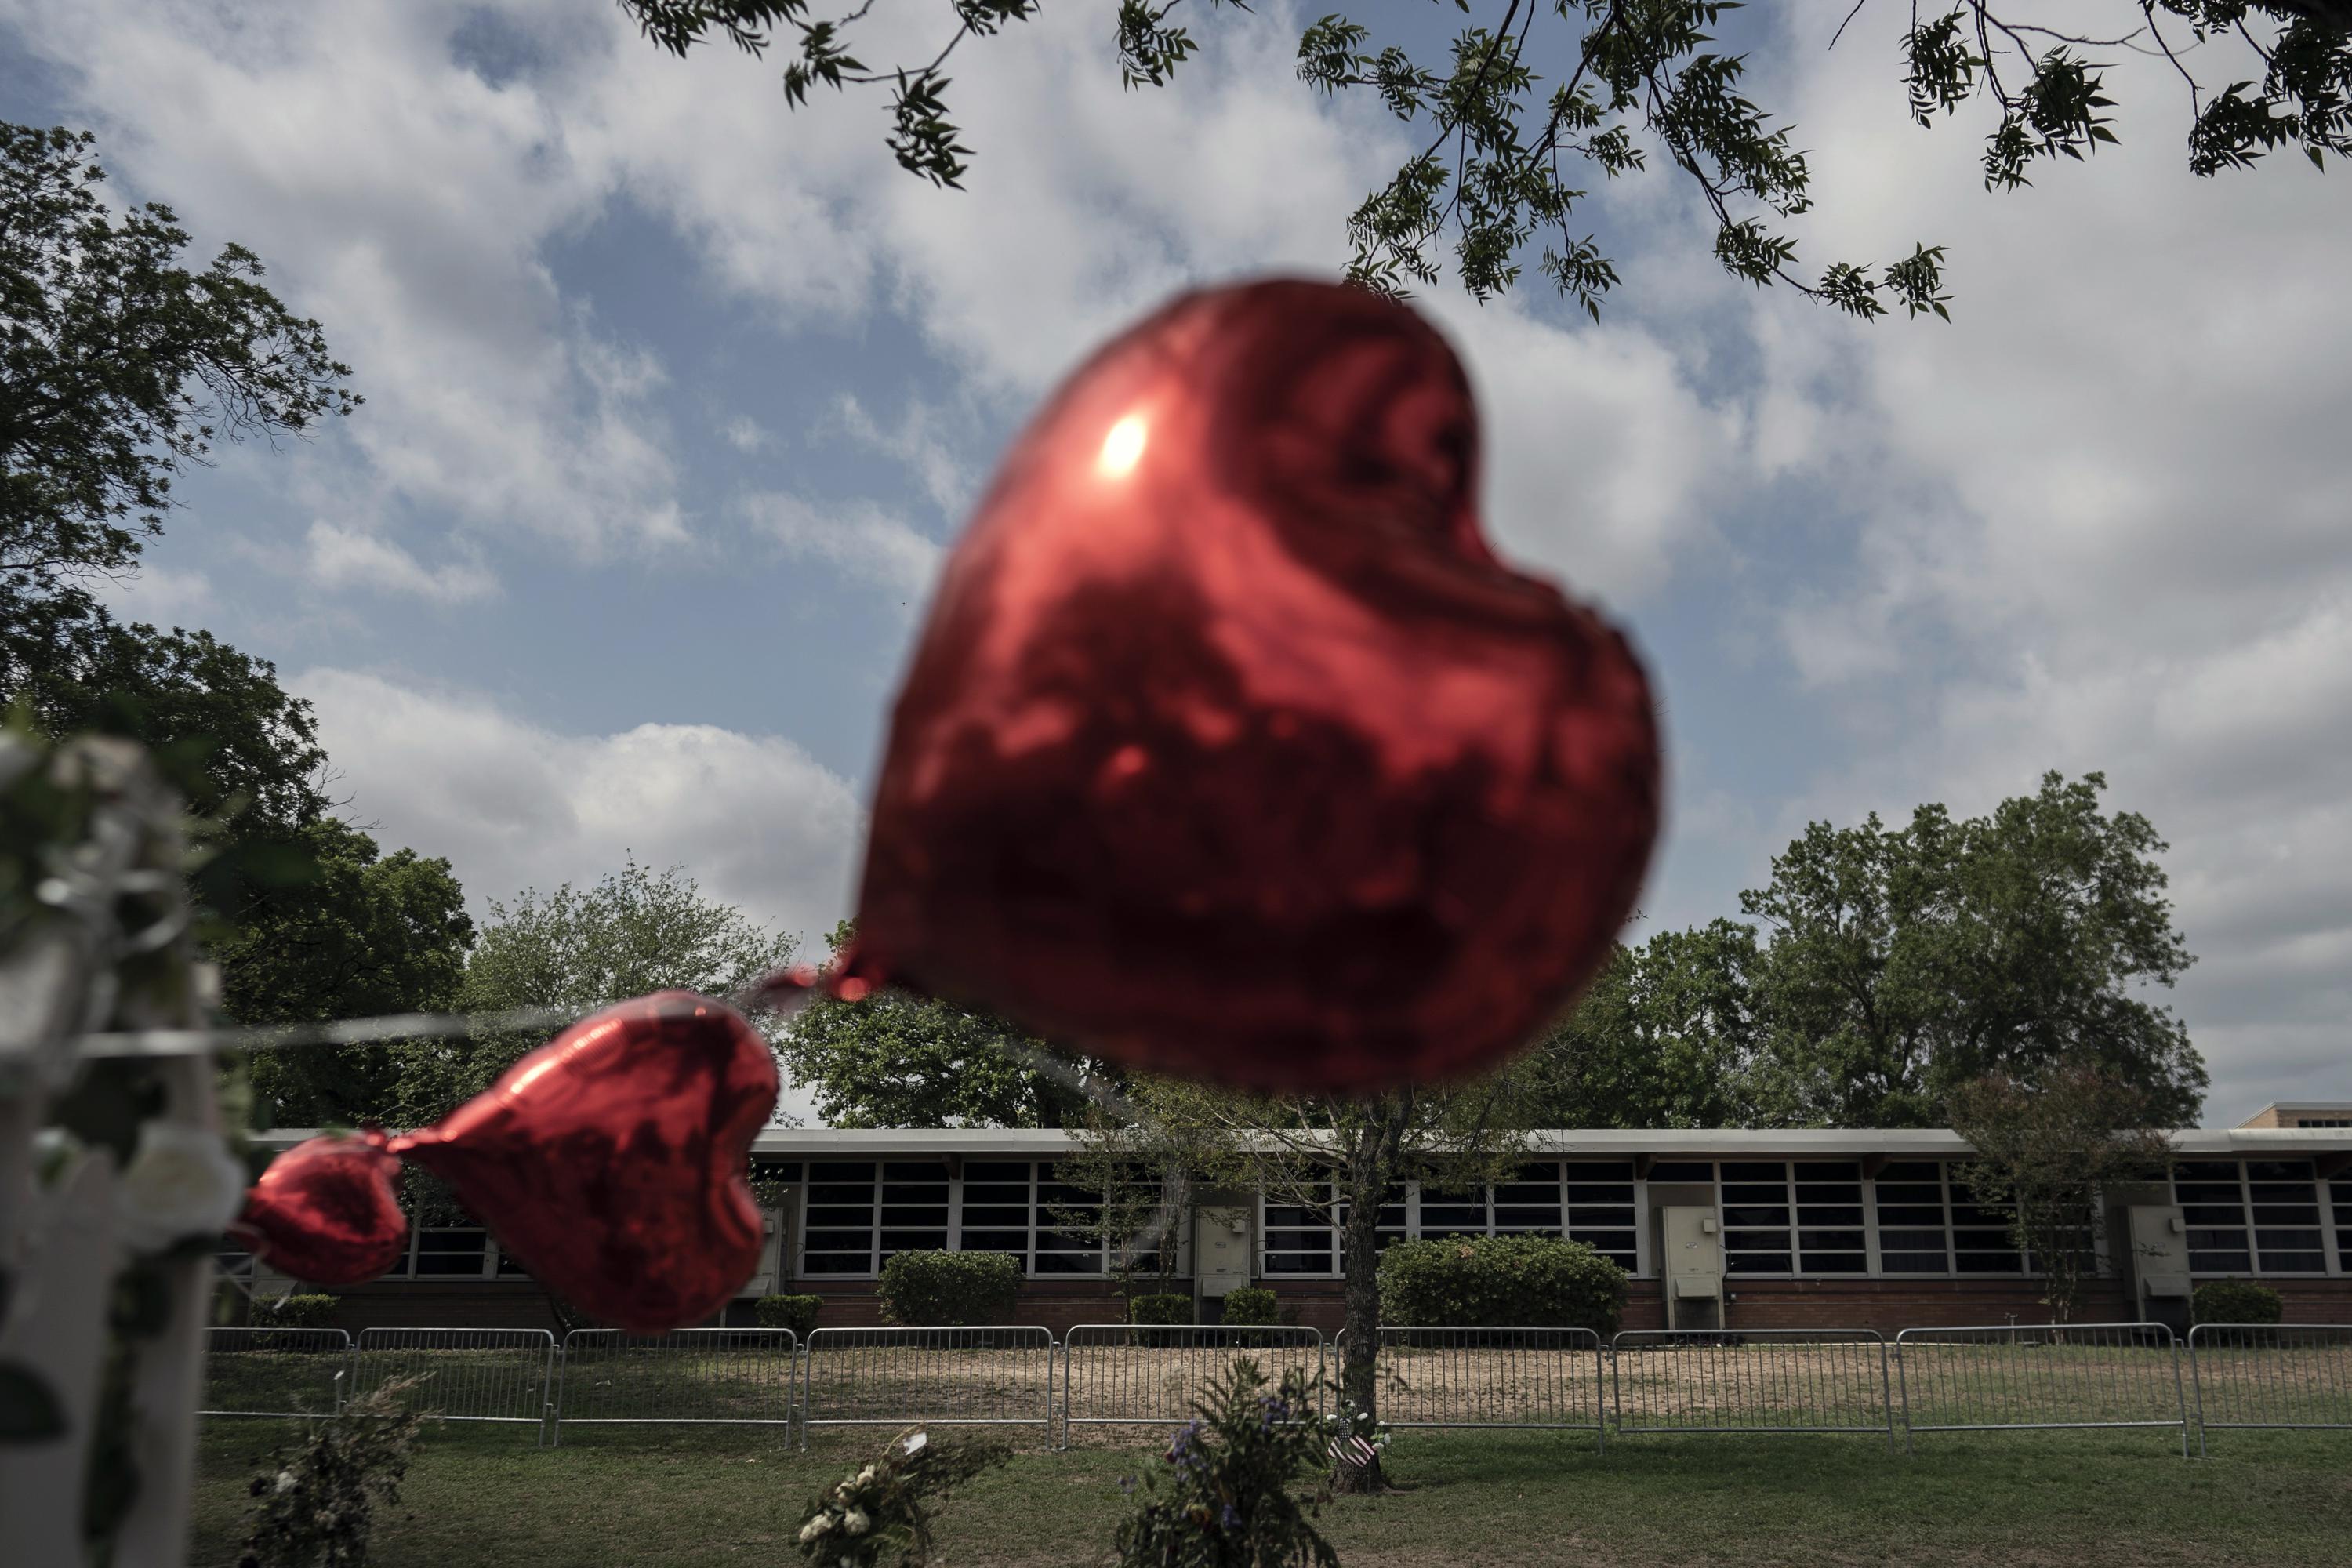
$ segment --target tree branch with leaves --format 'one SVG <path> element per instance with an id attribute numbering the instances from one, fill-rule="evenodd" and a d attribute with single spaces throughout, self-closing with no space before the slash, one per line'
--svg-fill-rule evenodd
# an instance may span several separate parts
<path id="1" fill-rule="evenodd" d="M 1470 17 L 1442 60 L 1375 40 L 1371 27 L 1338 14 L 1321 16 L 1300 35 L 1296 74 L 1326 96 L 1368 91 L 1394 119 L 1422 128 L 1413 154 L 1349 217 L 1352 280 L 1392 296 L 1437 282 L 1447 251 L 1459 285 L 1481 301 L 1510 291 L 1531 259 L 1540 278 L 1597 321 L 1602 299 L 1622 282 L 1615 263 L 1576 219 L 1588 173 L 1610 180 L 1646 171 L 1654 155 L 1688 177 L 1715 222 L 1714 255 L 1727 271 L 1759 287 L 1774 283 L 1855 317 L 1949 315 L 1942 246 L 1921 243 L 1891 263 L 1834 261 L 1808 281 L 1784 224 L 1813 207 L 1812 170 L 1790 125 L 1744 95 L 1748 57 L 1719 51 L 1715 31 L 1736 0 L 1451 0 Z M 2080 160 L 2116 140 L 2105 71 L 2085 51 L 2121 47 L 2167 58 L 2189 89 L 2189 166 L 2201 176 L 2251 166 L 2270 151 L 2299 148 L 2315 166 L 2352 152 L 2352 0 L 2116 0 L 2128 30 L 2110 37 L 2053 29 L 1979 0 L 1923 19 L 1915 2 L 1901 47 L 1910 116 L 1929 128 L 1976 102 L 1994 110 L 1983 161 L 1987 189 L 2015 190 L 2041 159 Z M 1039 0 L 949 0 L 944 47 L 926 60 L 875 71 L 848 53 L 847 34 L 866 17 L 872 0 L 829 20 L 814 16 L 809 0 L 618 0 L 649 40 L 677 56 L 718 35 L 756 58 L 782 33 L 798 40 L 782 80 L 789 107 L 803 107 L 811 86 L 889 85 L 894 98 L 889 147 L 900 166 L 942 187 L 959 188 L 972 152 L 950 117 L 941 68 L 959 44 L 1035 17 Z M 1128 89 L 1164 87 L 1198 50 L 1189 29 L 1170 20 L 1182 1 L 1121 0 L 1115 34 L 1120 78 Z M 2247 75 L 2213 91 L 2181 58 L 2211 44 Z M 1859 0 L 1830 40 L 1832 47 L 1868 0 Z"/>

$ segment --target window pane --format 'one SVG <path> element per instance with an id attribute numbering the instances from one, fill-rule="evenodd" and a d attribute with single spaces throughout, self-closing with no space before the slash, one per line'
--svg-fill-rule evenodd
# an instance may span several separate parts
<path id="1" fill-rule="evenodd" d="M 1427 1186 L 1423 1187 L 1420 1215 L 1423 1237 L 1441 1237 L 1451 1234 L 1485 1235 L 1487 1229 L 1487 1212 L 1484 1194 L 1440 1193 Z"/>
<path id="2" fill-rule="evenodd" d="M 867 1275 L 873 1273 L 877 1169 L 873 1162 L 814 1162 L 810 1164 L 802 1250 L 802 1272 L 812 1275 Z"/>
<path id="3" fill-rule="evenodd" d="M 1655 1184 L 1713 1184 L 1716 1174 L 1712 1163 L 1705 1162 L 1656 1162 L 1652 1168 L 1646 1180 Z"/>
<path id="4" fill-rule="evenodd" d="M 2175 1198 L 2183 1209 L 2192 1273 L 2252 1272 L 2254 1264 L 2247 1222 L 2242 1164 L 2233 1161 L 2180 1161 L 2175 1167 Z"/>
<path id="5" fill-rule="evenodd" d="M 1792 1272 L 1790 1254 L 1784 1252 L 1734 1252 L 1727 1255 L 1727 1272 L 1736 1274 L 1788 1274 Z"/>
<path id="6" fill-rule="evenodd" d="M 1035 1237 L 1035 1269 L 1038 1274 L 1073 1275 L 1079 1274 L 1097 1275 L 1104 1271 L 1102 1247 L 1095 1241 L 1041 1227 Z"/>
<path id="7" fill-rule="evenodd" d="M 486 1276 L 488 1241 L 487 1231 L 477 1229 L 420 1229 L 417 1236 L 416 1271 L 419 1276 L 464 1277 L 480 1278 Z"/>

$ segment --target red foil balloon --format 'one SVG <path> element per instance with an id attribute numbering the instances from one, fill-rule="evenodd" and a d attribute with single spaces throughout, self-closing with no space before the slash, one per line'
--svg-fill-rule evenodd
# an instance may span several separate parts
<path id="1" fill-rule="evenodd" d="M 746 1179 L 751 1142 L 771 1116 L 780 1086 L 769 1044 L 732 1008 L 690 993 L 673 990 L 624 1003 L 582 1020 L 513 1066 L 494 1087 L 435 1127 L 393 1140 L 389 1147 L 445 1177 L 464 1204 L 542 1284 L 591 1316 L 634 1332 L 655 1333 L 703 1321 L 719 1310 L 757 1267 L 764 1229 Z"/>
<path id="2" fill-rule="evenodd" d="M 759 1265 L 763 1223 L 745 1181 L 751 1141 L 772 1113 L 780 1086 L 770 1046 L 732 1008 L 687 992 L 670 991 L 623 1003 L 581 1021 L 517 1063 L 492 1087 L 436 1127 L 387 1141 L 381 1133 L 310 1140 L 278 1158 L 250 1191 L 241 1225 L 263 1259 L 304 1281 L 347 1286 L 378 1277 L 399 1260 L 407 1232 L 391 1184 L 404 1154 L 445 1177 L 464 1204 L 541 1283 L 589 1315 L 635 1332 L 656 1333 L 703 1321 L 719 1310 Z"/>
<path id="3" fill-rule="evenodd" d="M 250 1190 L 237 1230 L 266 1262 L 299 1279 L 324 1286 L 350 1286 L 377 1278 L 399 1262 L 407 1245 L 407 1218 L 397 1204 L 394 1184 L 401 1163 L 386 1150 L 381 1133 L 353 1137 L 314 1137 L 278 1156 Z"/>
<path id="4" fill-rule="evenodd" d="M 1478 447 L 1470 387 L 1448 345 L 1412 310 L 1354 288 L 1280 280 L 1186 295 L 1108 345 L 1068 380 L 1013 447 L 947 566 L 894 718 L 873 812 L 851 984 L 891 981 L 995 1007 L 1039 1031 L 1137 1066 L 1240 1086 L 1348 1092 L 1471 1071 L 1520 1047 L 1591 979 L 1633 906 L 1658 826 L 1660 759 L 1651 697 L 1641 667 L 1620 634 L 1551 587 L 1496 563 L 1474 510 Z"/>

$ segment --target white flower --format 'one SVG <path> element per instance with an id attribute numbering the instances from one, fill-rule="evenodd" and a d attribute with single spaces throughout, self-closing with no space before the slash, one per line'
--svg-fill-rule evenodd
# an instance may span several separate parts
<path id="1" fill-rule="evenodd" d="M 862 1510 L 853 1509 L 845 1516 L 844 1526 L 845 1532 L 851 1536 L 863 1535 L 870 1527 L 870 1519 Z"/>
<path id="2" fill-rule="evenodd" d="M 803 1544 L 811 1543 L 824 1532 L 824 1525 L 829 1516 L 820 1515 L 804 1523 L 798 1534 L 798 1541 Z"/>
<path id="3" fill-rule="evenodd" d="M 298 1483 L 290 1470 L 281 1469 L 275 1479 L 275 1491 L 280 1495 L 293 1490 Z"/>
<path id="4" fill-rule="evenodd" d="M 182 1124 L 150 1121 L 142 1124 L 134 1156 L 116 1185 L 115 1203 L 119 1231 L 123 1241 L 136 1251 L 158 1251 L 187 1237 L 217 1235 L 236 1217 L 243 1204 L 247 1184 L 245 1172 L 218 1134 Z"/>
<path id="5" fill-rule="evenodd" d="M 873 1465 L 868 1464 L 861 1469 L 856 1479 L 857 1484 L 862 1486 L 869 1483 L 876 1478 L 876 1468 Z"/>
<path id="6" fill-rule="evenodd" d="M 918 1431 L 909 1435 L 904 1441 L 901 1447 L 903 1453 L 910 1457 L 919 1452 L 927 1446 L 928 1433 L 921 1431 Z"/>

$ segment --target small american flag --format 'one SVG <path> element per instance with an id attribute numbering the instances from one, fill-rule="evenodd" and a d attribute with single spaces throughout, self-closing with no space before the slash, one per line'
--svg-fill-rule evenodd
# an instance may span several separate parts
<path id="1" fill-rule="evenodd" d="M 1377 1456 L 1377 1450 L 1370 1442 L 1360 1436 L 1351 1434 L 1335 1440 L 1330 1446 L 1330 1456 L 1335 1463 L 1352 1465 L 1360 1468 L 1371 1464 Z"/>

